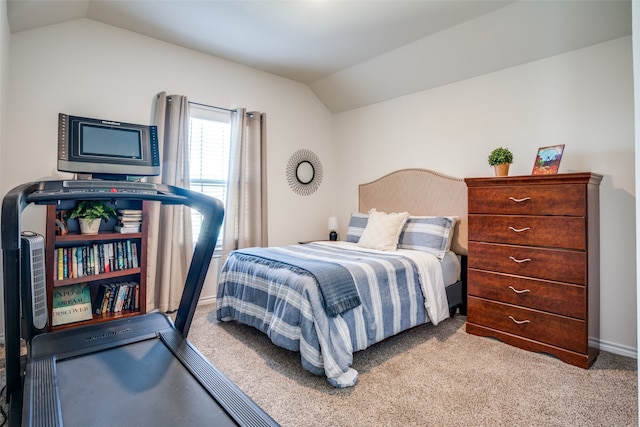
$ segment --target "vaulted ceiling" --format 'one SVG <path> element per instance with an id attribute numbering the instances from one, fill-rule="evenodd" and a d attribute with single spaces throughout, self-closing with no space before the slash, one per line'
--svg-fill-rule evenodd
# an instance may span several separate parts
<path id="1" fill-rule="evenodd" d="M 88 18 L 209 54 L 307 84 L 331 112 L 340 112 L 536 60 L 631 34 L 631 0 L 497 0 L 152 0 L 7 0 L 7 14 L 11 32 L 15 33 L 79 18 Z"/>

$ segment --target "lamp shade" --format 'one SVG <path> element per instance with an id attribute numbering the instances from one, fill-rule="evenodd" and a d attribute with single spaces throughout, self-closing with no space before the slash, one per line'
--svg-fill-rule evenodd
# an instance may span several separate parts
<path id="1" fill-rule="evenodd" d="M 329 217 L 328 220 L 328 230 L 332 231 L 336 231 L 338 228 L 338 222 L 337 217 Z"/>

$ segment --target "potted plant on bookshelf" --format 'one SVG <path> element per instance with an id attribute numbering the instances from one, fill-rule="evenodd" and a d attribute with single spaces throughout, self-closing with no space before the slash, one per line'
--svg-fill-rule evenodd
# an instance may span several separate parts
<path id="1" fill-rule="evenodd" d="M 508 148 L 498 147 L 491 152 L 488 158 L 489 165 L 494 167 L 495 175 L 498 176 L 507 176 L 508 174 L 510 164 L 513 163 L 513 155 Z"/>
<path id="2" fill-rule="evenodd" d="M 115 210 L 105 202 L 100 200 L 87 200 L 78 202 L 74 208 L 68 213 L 68 218 L 77 218 L 79 223 L 81 234 L 98 234 L 99 229 L 101 222 L 103 219 L 108 221 L 111 218 L 116 216 Z"/>

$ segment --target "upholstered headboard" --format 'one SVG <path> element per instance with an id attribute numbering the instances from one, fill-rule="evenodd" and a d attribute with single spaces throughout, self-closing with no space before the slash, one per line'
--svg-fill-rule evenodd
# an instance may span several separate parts
<path id="1" fill-rule="evenodd" d="M 374 181 L 359 185 L 359 212 L 366 213 L 372 208 L 386 212 L 399 212 L 408 211 L 411 215 L 422 216 L 457 216 L 458 220 L 454 232 L 454 236 L 451 249 L 461 255 L 467 255 L 468 246 L 467 193 L 467 187 L 463 179 L 452 177 L 433 171 L 425 169 L 403 169 L 388 174 Z"/>

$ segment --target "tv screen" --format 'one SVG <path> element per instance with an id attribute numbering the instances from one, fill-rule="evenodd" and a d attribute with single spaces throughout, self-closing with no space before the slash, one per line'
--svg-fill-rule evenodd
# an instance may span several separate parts
<path id="1" fill-rule="evenodd" d="M 141 135 L 140 131 L 129 129 L 108 128 L 85 124 L 81 124 L 81 155 L 111 157 L 117 157 L 138 159 L 142 159 L 141 139 Z"/>
<path id="2" fill-rule="evenodd" d="M 156 175 L 160 175 L 160 158 L 156 127 L 152 126 L 67 115 L 60 113 L 59 118 L 58 141 L 58 170 L 91 175 L 95 178 L 106 177 L 110 179 L 127 179 L 131 177 L 138 177 Z"/>

